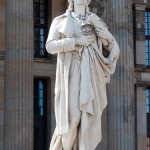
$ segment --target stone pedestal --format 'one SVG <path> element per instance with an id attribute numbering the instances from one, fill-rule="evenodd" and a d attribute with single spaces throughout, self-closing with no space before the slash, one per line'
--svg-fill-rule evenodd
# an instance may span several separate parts
<path id="1" fill-rule="evenodd" d="M 132 23 L 133 25 L 132 18 L 132 1 L 128 0 L 110 0 L 107 4 L 107 13 L 106 19 L 107 17 L 107 23 L 110 28 L 110 32 L 114 35 L 119 45 L 120 49 L 120 55 L 119 59 L 117 63 L 117 68 L 115 74 L 111 77 L 111 81 L 109 85 L 108 86 L 108 117 L 108 150 L 134 150 L 135 148 L 135 117 L 134 90 L 134 72 L 133 49 L 133 38 Z"/>
<path id="2" fill-rule="evenodd" d="M 6 0 L 6 47 L 5 70 L 5 101 L 4 105 L 5 109 L 5 115 L 4 128 L 5 126 L 4 135 L 4 150 L 33 150 L 33 0 Z"/>

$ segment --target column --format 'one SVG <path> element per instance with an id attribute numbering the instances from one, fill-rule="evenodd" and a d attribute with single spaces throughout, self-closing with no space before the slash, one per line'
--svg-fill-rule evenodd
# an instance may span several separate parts
<path id="1" fill-rule="evenodd" d="M 4 150 L 33 150 L 33 0 L 6 0 L 6 45 L 5 68 L 5 100 L 4 107 L 5 119 L 4 123 L 5 127 L 4 134 Z"/>
<path id="2" fill-rule="evenodd" d="M 133 30 L 132 23 L 133 25 L 132 18 L 132 1 L 130 0 L 109 0 L 107 4 L 107 14 L 106 19 L 107 17 L 107 23 L 110 28 L 111 33 L 113 34 L 117 41 L 121 50 L 119 59 L 117 63 L 117 66 L 115 74 L 111 77 L 111 81 L 108 87 L 107 94 L 108 92 L 108 150 L 134 150 L 135 148 L 135 114 L 134 91 L 134 70 L 133 47 Z"/>

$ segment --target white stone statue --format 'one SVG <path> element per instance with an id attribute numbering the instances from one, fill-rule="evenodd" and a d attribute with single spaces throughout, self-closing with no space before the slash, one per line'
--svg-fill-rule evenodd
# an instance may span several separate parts
<path id="1" fill-rule="evenodd" d="M 119 47 L 111 33 L 109 32 L 107 27 L 105 23 L 95 14 L 90 12 L 88 6 L 91 0 L 69 0 L 69 7 L 66 13 L 54 19 L 51 26 L 46 44 L 46 48 L 49 53 L 54 54 L 58 54 L 57 63 L 56 79 L 55 90 L 55 105 L 56 127 L 50 146 L 50 150 L 94 150 L 102 139 L 101 124 L 101 119 L 102 113 L 107 104 L 106 87 L 106 83 L 108 83 L 110 79 L 110 75 L 114 73 L 116 65 L 116 62 L 119 56 Z"/>

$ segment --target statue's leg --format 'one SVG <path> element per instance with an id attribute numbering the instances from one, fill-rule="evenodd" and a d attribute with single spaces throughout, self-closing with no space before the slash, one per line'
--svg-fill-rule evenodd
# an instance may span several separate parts
<path id="1" fill-rule="evenodd" d="M 69 103 L 68 101 L 69 107 L 69 132 L 66 134 L 62 135 L 62 142 L 63 150 L 72 150 L 73 148 L 73 146 L 78 135 L 78 127 L 80 120 L 81 115 L 81 111 L 79 109 L 79 103 L 80 85 L 80 61 L 79 61 L 72 63 L 70 68 L 69 81 Z"/>
<path id="2" fill-rule="evenodd" d="M 69 133 L 62 136 L 62 142 L 63 150 L 72 150 L 73 146 L 74 143 L 77 135 L 77 128 L 73 129 L 71 129 Z"/>

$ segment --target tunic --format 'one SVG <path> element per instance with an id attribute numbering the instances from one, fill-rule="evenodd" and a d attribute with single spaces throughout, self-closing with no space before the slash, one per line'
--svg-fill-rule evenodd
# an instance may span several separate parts
<path id="1" fill-rule="evenodd" d="M 101 127 L 101 116 L 103 111 L 107 104 L 106 85 L 109 81 L 110 74 L 114 72 L 117 60 L 119 55 L 119 51 L 118 46 L 114 38 L 106 28 L 105 24 L 101 23 L 101 27 L 92 24 L 89 20 L 83 21 L 76 17 L 74 13 L 68 15 L 64 15 L 59 17 L 54 20 L 58 26 L 54 28 L 52 24 L 46 46 L 48 52 L 53 53 L 58 53 L 57 72 L 56 79 L 55 96 L 56 128 L 50 146 L 50 150 L 72 150 L 70 149 L 79 150 L 94 150 L 98 144 L 101 140 L 102 136 Z M 78 36 L 79 37 L 83 35 L 95 37 L 95 41 L 88 46 L 83 46 L 75 45 L 74 37 Z M 103 56 L 102 50 L 104 46 L 101 41 L 102 37 L 110 42 L 105 48 L 110 51 L 109 57 L 107 58 Z M 66 27 L 69 31 L 70 25 L 72 25 L 71 34 L 67 34 Z M 64 23 L 63 21 L 67 18 L 67 19 Z"/>

